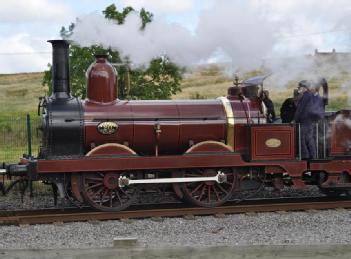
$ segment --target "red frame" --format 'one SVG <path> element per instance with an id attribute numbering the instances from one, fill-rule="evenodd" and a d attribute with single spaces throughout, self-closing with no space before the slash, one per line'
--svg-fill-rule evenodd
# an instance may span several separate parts
<path id="1" fill-rule="evenodd" d="M 37 170 L 38 174 L 67 173 L 78 173 L 104 171 L 105 172 L 111 171 L 136 170 L 168 169 L 199 168 L 211 167 L 215 168 L 222 167 L 234 167 L 268 166 L 282 168 L 292 176 L 295 177 L 300 177 L 303 172 L 307 170 L 307 162 L 295 160 L 291 161 L 272 161 L 268 163 L 263 161 L 254 163 L 246 162 L 241 158 L 241 154 L 235 153 L 221 153 L 211 154 L 198 153 L 179 156 L 165 156 L 151 157 L 129 156 L 107 157 L 86 157 L 79 159 L 51 160 L 37 160 Z"/>

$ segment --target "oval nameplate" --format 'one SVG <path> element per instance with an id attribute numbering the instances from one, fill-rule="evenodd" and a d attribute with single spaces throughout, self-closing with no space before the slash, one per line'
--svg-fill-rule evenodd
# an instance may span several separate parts
<path id="1" fill-rule="evenodd" d="M 117 123 L 113 122 L 101 122 L 97 127 L 98 132 L 104 135 L 109 135 L 115 133 L 117 131 L 118 127 Z"/>
<path id="2" fill-rule="evenodd" d="M 268 147 L 272 148 L 276 148 L 281 146 L 281 140 L 274 138 L 269 138 L 271 139 L 267 139 L 265 142 L 265 145 Z"/>

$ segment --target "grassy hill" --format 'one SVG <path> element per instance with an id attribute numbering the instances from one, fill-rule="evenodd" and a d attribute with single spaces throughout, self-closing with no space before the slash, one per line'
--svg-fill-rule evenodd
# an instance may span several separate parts
<path id="1" fill-rule="evenodd" d="M 174 99 L 204 99 L 217 98 L 218 96 L 222 96 L 226 94 L 228 87 L 232 85 L 232 79 L 227 76 L 223 73 L 219 67 L 213 65 L 205 68 L 197 69 L 185 75 L 181 85 L 182 90 L 183 91 L 172 97 Z"/>
<path id="2" fill-rule="evenodd" d="M 32 113 L 36 111 L 38 102 L 38 97 L 45 95 L 46 88 L 41 85 L 41 81 L 44 73 L 24 73 L 22 74 L 4 75 L 0 75 L 0 112 L 1 116 L 5 116 L 7 114 L 19 114 Z"/>
<path id="3" fill-rule="evenodd" d="M 7 115 L 31 113 L 35 113 L 37 108 L 38 97 L 45 95 L 47 89 L 41 85 L 43 73 L 22 73 L 24 74 L 0 75 L 0 116 L 3 117 Z M 181 86 L 182 91 L 176 95 L 172 96 L 172 99 L 199 99 L 214 98 L 226 95 L 228 87 L 232 85 L 232 79 L 223 73 L 219 67 L 213 65 L 196 69 L 186 74 Z M 335 74 L 332 78 L 328 78 L 330 94 L 330 101 L 328 107 L 329 110 L 334 110 L 350 107 L 351 93 L 347 82 L 351 82 L 351 73 L 340 72 L 339 74 Z M 268 78 L 265 82 L 265 89 L 270 90 L 272 101 L 273 99 L 277 112 L 281 104 L 286 98 L 292 95 L 293 90 L 296 86 L 299 79 L 289 82 L 285 88 L 275 86 L 274 78 Z M 241 79 L 247 79 L 263 72 L 253 71 L 248 73 L 241 75 Z"/>

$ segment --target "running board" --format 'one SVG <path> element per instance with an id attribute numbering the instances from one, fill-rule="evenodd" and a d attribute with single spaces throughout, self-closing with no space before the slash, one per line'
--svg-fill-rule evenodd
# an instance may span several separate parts
<path id="1" fill-rule="evenodd" d="M 173 178 L 169 178 L 149 179 L 144 179 L 136 180 L 130 179 L 124 176 L 125 177 L 120 177 L 118 181 L 119 187 L 122 187 L 134 184 L 151 184 L 172 183 L 182 183 L 199 182 L 214 181 L 218 183 L 222 183 L 227 181 L 227 177 L 224 173 L 220 172 L 218 172 L 216 176 L 210 177 L 193 177 Z"/>

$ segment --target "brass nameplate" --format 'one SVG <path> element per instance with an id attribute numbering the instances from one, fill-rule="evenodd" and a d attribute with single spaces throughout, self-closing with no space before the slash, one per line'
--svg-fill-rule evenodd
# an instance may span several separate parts
<path id="1" fill-rule="evenodd" d="M 276 148 L 281 146 L 281 140 L 274 138 L 269 138 L 271 139 L 267 139 L 265 142 L 265 145 L 268 147 L 272 148 Z"/>
<path id="2" fill-rule="evenodd" d="M 118 128 L 118 127 L 117 123 L 113 122 L 101 122 L 97 127 L 98 132 L 104 135 L 110 135 L 116 132 Z"/>

